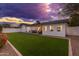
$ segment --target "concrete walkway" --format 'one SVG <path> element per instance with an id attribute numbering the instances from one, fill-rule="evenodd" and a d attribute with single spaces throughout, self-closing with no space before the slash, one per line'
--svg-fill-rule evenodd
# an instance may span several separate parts
<path id="1" fill-rule="evenodd" d="M 18 56 L 17 52 L 13 49 L 11 45 L 7 42 L 7 44 L 1 48 L 0 49 L 0 56 Z"/>
<path id="2" fill-rule="evenodd" d="M 72 39 L 71 40 L 72 53 L 73 56 L 79 56 L 79 36 L 67 36 Z"/>

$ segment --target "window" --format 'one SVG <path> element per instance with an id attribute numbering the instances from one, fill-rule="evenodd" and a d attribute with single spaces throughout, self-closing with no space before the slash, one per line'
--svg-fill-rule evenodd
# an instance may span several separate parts
<path id="1" fill-rule="evenodd" d="M 54 26 L 52 25 L 50 25 L 50 31 L 53 31 L 54 30 Z"/>
<path id="2" fill-rule="evenodd" d="M 40 27 L 38 27 L 37 29 L 39 32 L 40 28 Z"/>
<path id="3" fill-rule="evenodd" d="M 47 26 L 44 26 L 44 31 L 47 31 Z"/>
<path id="4" fill-rule="evenodd" d="M 62 30 L 62 26 L 60 24 L 57 28 L 57 31 L 61 31 Z"/>

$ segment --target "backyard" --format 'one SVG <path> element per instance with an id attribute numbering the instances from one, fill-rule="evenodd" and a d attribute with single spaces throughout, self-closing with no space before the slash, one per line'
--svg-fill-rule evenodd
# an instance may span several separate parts
<path id="1" fill-rule="evenodd" d="M 56 38 L 44 36 L 35 34 L 25 33 L 10 33 L 8 34 L 9 40 L 14 46 L 17 50 L 19 50 L 22 55 L 27 56 L 67 56 L 68 54 L 68 40 L 66 39 Z"/>

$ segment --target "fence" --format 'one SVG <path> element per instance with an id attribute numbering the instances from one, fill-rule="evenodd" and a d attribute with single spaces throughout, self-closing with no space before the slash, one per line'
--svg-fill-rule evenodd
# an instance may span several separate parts
<path id="1" fill-rule="evenodd" d="M 3 33 L 8 33 L 17 32 L 21 32 L 21 28 L 3 28 Z"/>
<path id="2" fill-rule="evenodd" d="M 79 26 L 75 27 L 67 27 L 67 35 L 75 35 L 79 36 Z"/>

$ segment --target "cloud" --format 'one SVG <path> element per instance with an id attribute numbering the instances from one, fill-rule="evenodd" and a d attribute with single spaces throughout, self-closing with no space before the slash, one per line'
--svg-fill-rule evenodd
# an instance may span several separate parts
<path id="1" fill-rule="evenodd" d="M 33 22 L 26 22 L 21 19 L 22 18 L 10 17 L 2 17 L 1 19 L 0 17 L 0 22 L 6 22 L 13 23 L 22 24 L 20 23 L 29 24 L 33 24 Z"/>

